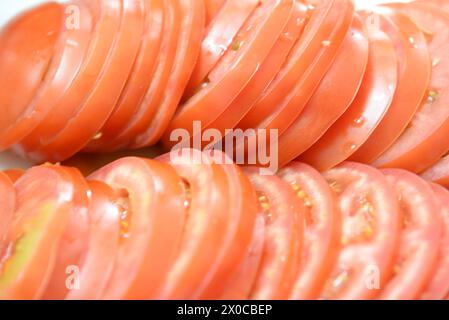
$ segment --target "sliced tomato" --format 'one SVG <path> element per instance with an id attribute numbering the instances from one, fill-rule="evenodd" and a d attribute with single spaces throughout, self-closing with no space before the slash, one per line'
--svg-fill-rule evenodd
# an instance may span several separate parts
<path id="1" fill-rule="evenodd" d="M 206 80 L 207 76 L 231 45 L 234 39 L 248 18 L 252 13 L 256 6 L 260 4 L 260 0 L 249 0 L 245 1 L 235 0 L 222 1 L 221 7 L 212 21 L 207 27 L 206 34 L 202 40 L 201 49 L 196 65 L 188 84 L 185 94 L 186 97 L 191 97 L 202 83 Z M 208 4 L 210 1 L 206 1 L 206 12 L 207 14 Z"/>
<path id="2" fill-rule="evenodd" d="M 443 158 L 437 163 L 433 166 L 422 173 L 421 176 L 422 177 L 426 180 L 437 183 L 445 187 L 449 188 L 449 156 L 446 156 Z"/>
<path id="3" fill-rule="evenodd" d="M 225 55 L 215 67 L 208 76 L 208 81 L 204 87 L 179 108 L 177 113 L 168 128 L 163 138 L 163 142 L 167 148 L 177 142 L 170 139 L 171 132 L 177 128 L 184 128 L 193 136 L 192 121 L 201 121 L 203 126 L 209 125 L 218 115 L 222 114 L 253 77 L 262 63 L 269 53 L 284 28 L 292 11 L 293 1 L 268 0 L 260 4 L 246 22 L 241 31 L 234 40 L 233 49 L 227 51 Z"/>
<path id="4" fill-rule="evenodd" d="M 381 121 L 387 112 L 391 104 L 397 83 L 397 59 L 395 50 L 392 42 L 385 33 L 377 29 L 366 29 L 370 45 L 367 69 L 363 79 L 361 87 L 354 101 L 348 109 L 310 149 L 300 156 L 301 160 L 312 165 L 319 170 L 326 170 L 346 160 L 363 145 Z"/>
<path id="5" fill-rule="evenodd" d="M 123 158 L 107 166 L 92 174 L 89 179 L 104 182 L 113 188 L 119 196 L 116 203 L 121 207 L 120 234 L 119 246 L 115 262 L 115 266 L 103 295 L 104 299 L 143 299 L 150 298 L 164 279 L 168 269 L 178 251 L 185 220 L 184 193 L 182 181 L 170 166 L 156 161 L 137 158 Z"/>
<path id="6" fill-rule="evenodd" d="M 344 41 L 339 51 L 335 60 L 314 94 L 299 117 L 295 121 L 280 137 L 278 145 L 279 155 L 279 165 L 284 166 L 297 157 L 313 145 L 327 130 L 347 109 L 353 101 L 360 87 L 365 72 L 368 59 L 368 42 L 361 19 L 356 14 L 353 24 Z"/>
<path id="7" fill-rule="evenodd" d="M 205 4 L 206 12 L 206 25 L 209 25 L 218 13 L 225 3 L 230 1 L 224 0 L 204 0 Z"/>
<path id="8" fill-rule="evenodd" d="M 245 257 L 232 273 L 226 281 L 226 285 L 219 299 L 222 300 L 245 300 L 249 299 L 251 291 L 257 275 L 264 247 L 265 233 L 265 216 L 261 213 L 257 216 L 254 229 L 252 242 Z"/>
<path id="9" fill-rule="evenodd" d="M 416 2 L 422 3 L 428 5 L 432 5 L 438 7 L 441 11 L 441 9 L 447 12 L 449 12 L 449 3 L 445 0 L 416 0 Z"/>
<path id="10" fill-rule="evenodd" d="M 82 60 L 87 46 L 92 25 L 92 18 L 86 7 L 81 3 L 77 8 L 79 12 L 79 28 L 66 28 L 66 23 L 65 7 L 52 3 L 35 8 L 22 15 L 3 31 L 1 37 L 0 68 L 5 74 L 1 76 L 2 82 L 1 102 L 8 110 L 2 118 L 0 149 L 7 148 L 23 139 L 34 130 L 52 109 L 54 100 L 57 100 L 70 84 Z M 70 16 L 66 21 L 70 21 Z"/>
<path id="11" fill-rule="evenodd" d="M 287 128 L 299 115 L 325 75 L 336 56 L 351 25 L 354 9 L 353 1 L 341 0 L 328 0 L 317 3 L 316 7 L 311 6 L 313 12 L 303 34 L 284 65 L 278 74 L 253 107 L 246 115 L 239 124 L 239 128 L 253 128 L 276 129 L 281 135 Z"/>
<path id="12" fill-rule="evenodd" d="M 404 170 L 394 169 L 381 170 L 396 191 L 402 213 L 402 227 L 399 252 L 395 262 L 394 274 L 377 298 L 382 299 L 417 299 L 429 283 L 437 268 L 438 256 L 442 239 L 443 223 L 440 206 L 430 186 L 423 180 L 417 176 Z"/>
<path id="13" fill-rule="evenodd" d="M 68 268 L 73 267 L 80 268 L 80 262 L 88 247 L 90 218 L 88 213 L 89 201 L 89 188 L 84 178 L 78 170 L 74 168 L 56 166 L 52 166 L 53 170 L 58 172 L 62 175 L 66 175 L 73 185 L 73 192 L 72 207 L 66 227 L 59 242 L 59 246 L 51 275 L 48 279 L 48 284 L 42 296 L 43 299 L 59 300 L 65 298 L 69 291 L 66 283 L 68 276 L 67 272 Z"/>
<path id="14" fill-rule="evenodd" d="M 160 55 L 157 69 L 152 82 L 138 109 L 122 131 L 110 145 L 114 150 L 126 147 L 138 148 L 143 146 L 155 144 L 159 139 L 171 119 L 180 100 L 197 58 L 204 29 L 204 5 L 203 1 L 183 0 L 170 1 L 166 4 L 167 14 L 164 30 L 165 38 Z"/>
<path id="15" fill-rule="evenodd" d="M 180 175 L 186 182 L 191 198 L 188 202 L 189 216 L 187 220 L 181 248 L 178 257 L 169 272 L 167 280 L 160 292 L 159 298 L 170 299 L 178 298 L 189 299 L 218 299 L 225 289 L 224 281 L 244 257 L 250 244 L 256 216 L 258 209 L 256 195 L 250 183 L 237 166 L 223 163 L 232 163 L 225 155 L 219 152 L 201 153 L 196 150 L 185 149 L 179 152 L 173 152 L 160 158 L 171 163 Z"/>
<path id="16" fill-rule="evenodd" d="M 341 243 L 342 247 L 336 264 L 322 294 L 322 298 L 329 299 L 361 300 L 375 298 L 384 287 L 392 274 L 395 261 L 399 248 L 401 224 L 401 213 L 394 189 L 380 171 L 365 165 L 348 162 L 323 174 L 333 190 L 338 196 L 338 203 L 343 216 Z"/>
<path id="17" fill-rule="evenodd" d="M 245 169 L 245 172 L 251 181 L 254 188 L 258 194 L 261 205 L 264 212 L 266 223 L 264 247 L 258 272 L 252 289 L 250 293 L 250 298 L 256 300 L 286 299 L 290 293 L 299 268 L 302 248 L 304 227 L 304 215 L 305 209 L 303 204 L 290 187 L 290 186 L 275 175 L 265 176 L 260 175 L 258 169 Z"/>
<path id="18" fill-rule="evenodd" d="M 112 112 L 117 102 L 129 76 L 139 48 L 143 31 L 144 14 L 143 1 L 123 0 L 122 16 L 119 29 L 113 44 L 104 62 L 100 73 L 92 89 L 84 93 L 81 103 L 71 112 L 69 119 L 61 122 L 63 126 L 57 134 L 36 150 L 27 152 L 27 156 L 38 161 L 45 159 L 53 161 L 61 161 L 68 158 L 86 146 L 91 139 L 96 137 L 105 122 Z M 105 5 L 110 1 L 100 3 Z"/>
<path id="19" fill-rule="evenodd" d="M 438 255 L 437 269 L 433 274 L 430 283 L 428 283 L 420 297 L 421 299 L 430 300 L 436 300 L 445 299 L 449 291 L 449 194 L 448 190 L 438 185 L 433 184 L 432 189 L 441 207 L 441 212 L 443 227 L 443 235 Z"/>
<path id="20" fill-rule="evenodd" d="M 7 175 L 10 180 L 14 183 L 26 172 L 22 169 L 11 169 L 3 171 L 4 174 Z"/>
<path id="21" fill-rule="evenodd" d="M 132 70 L 118 102 L 113 112 L 104 125 L 101 130 L 101 134 L 91 141 L 84 151 L 97 152 L 102 150 L 103 145 L 108 145 L 108 142 L 117 136 L 131 118 L 142 100 L 152 80 L 152 76 L 156 72 L 158 57 L 161 47 L 165 15 L 165 6 L 163 1 L 157 0 L 144 0 L 145 14 L 145 19 L 144 32 L 142 36 L 142 42 Z"/>
<path id="22" fill-rule="evenodd" d="M 4 253 L 3 252 L 8 231 L 13 220 L 13 216 L 15 211 L 16 201 L 16 194 L 13 183 L 7 174 L 0 172 L 0 253 Z M 0 256 L 0 262 L 1 260 L 1 254 Z"/>
<path id="23" fill-rule="evenodd" d="M 101 298 L 112 273 L 119 244 L 120 234 L 120 221 L 122 212 L 119 203 L 119 197 L 110 186 L 104 183 L 96 181 L 89 182 L 90 194 L 89 216 L 90 218 L 90 231 L 88 247 L 80 262 L 78 279 L 79 283 L 79 288 L 69 291 L 66 297 L 67 300 L 77 300 L 84 299 L 97 300 Z"/>
<path id="24" fill-rule="evenodd" d="M 235 99 L 217 119 L 204 128 L 218 129 L 224 136 L 226 133 L 226 129 L 234 128 L 255 103 L 257 99 L 270 83 L 279 71 L 286 59 L 292 48 L 296 43 L 302 32 L 306 23 L 307 13 L 307 7 L 300 2 L 296 2 L 293 7 L 293 11 L 283 31 L 274 45 L 269 54 L 265 59 L 253 77 Z"/>
<path id="25" fill-rule="evenodd" d="M 25 175 L 15 183 L 16 197 L 16 210 L 14 214 L 14 219 L 9 229 L 3 250 L 0 256 L 0 299 L 36 299 L 40 298 L 46 286 L 55 262 L 60 240 L 65 229 L 72 209 L 72 200 L 74 196 L 74 189 L 70 178 L 49 166 L 30 168 Z"/>
<path id="26" fill-rule="evenodd" d="M 373 162 L 376 167 L 397 167 L 406 169 L 413 172 L 421 172 L 433 165 L 449 150 L 449 142 L 446 138 L 449 133 L 449 109 L 446 107 L 449 95 L 449 75 L 448 71 L 449 59 L 449 16 L 443 11 L 433 6 L 420 3 L 412 3 L 405 5 L 399 4 L 391 5 L 394 9 L 399 10 L 409 16 L 414 22 L 428 33 L 429 39 L 428 46 L 433 65 L 431 78 L 425 101 L 416 114 L 409 126 L 386 152 Z"/>
<path id="27" fill-rule="evenodd" d="M 335 195 L 331 190 L 326 181 L 316 170 L 309 166 L 298 162 L 292 162 L 291 164 L 280 171 L 278 175 L 286 182 L 291 185 L 292 189 L 303 202 L 306 209 L 305 219 L 304 242 L 302 253 L 300 268 L 296 278 L 293 283 L 293 288 L 289 297 L 294 300 L 303 299 L 318 299 L 325 283 L 331 272 L 337 258 L 340 246 L 341 228 L 341 216 L 337 204 Z"/>
<path id="28" fill-rule="evenodd" d="M 368 140 L 351 156 L 351 160 L 366 163 L 370 163 L 382 154 L 388 147 L 392 145 L 405 129 L 418 109 L 427 90 L 430 79 L 431 69 L 430 58 L 426 40 L 422 32 L 415 23 L 405 15 L 395 10 L 388 9 L 386 10 L 379 10 L 378 14 L 383 15 L 380 17 L 381 29 L 393 40 L 398 58 L 398 85 L 391 105 L 378 127 L 374 130 Z"/>

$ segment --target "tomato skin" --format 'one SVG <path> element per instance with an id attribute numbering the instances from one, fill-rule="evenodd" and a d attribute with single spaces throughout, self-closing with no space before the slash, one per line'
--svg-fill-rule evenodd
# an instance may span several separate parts
<path id="1" fill-rule="evenodd" d="M 315 92 L 300 115 L 279 138 L 279 162 L 281 167 L 287 164 L 311 147 L 347 109 L 354 99 L 360 87 L 365 72 L 368 59 L 368 40 L 364 31 L 361 19 L 356 15 L 354 19 L 353 24 L 344 41 L 334 61 Z M 344 75 L 345 81 L 340 81 Z M 339 83 L 338 87 L 334 83 Z"/>
<path id="2" fill-rule="evenodd" d="M 447 188 L 449 188 L 449 156 L 446 156 L 443 158 L 433 166 L 425 171 L 421 174 L 421 177 L 428 181 L 430 181 L 441 185 Z"/>
<path id="3" fill-rule="evenodd" d="M 178 252 L 185 220 L 184 193 L 182 180 L 168 164 L 141 158 L 127 157 L 114 162 L 90 175 L 87 179 L 100 181 L 106 183 L 119 194 L 118 204 L 121 208 L 121 226 L 118 252 L 116 256 L 115 266 L 102 297 L 106 299 L 142 299 L 155 298 L 160 285 L 162 285 L 170 267 Z"/>
<path id="4" fill-rule="evenodd" d="M 405 15 L 397 11 L 381 8 L 374 14 L 379 14 L 380 24 L 382 30 L 391 38 L 395 45 L 396 52 L 398 57 L 398 84 L 391 104 L 386 114 L 380 123 L 372 133 L 367 141 L 351 156 L 351 160 L 364 163 L 370 163 L 378 157 L 386 150 L 390 147 L 406 128 L 421 104 L 429 83 L 431 74 L 431 61 L 425 37 L 423 33 L 414 22 Z M 409 41 L 413 41 L 412 45 Z"/>
<path id="5" fill-rule="evenodd" d="M 443 222 L 440 214 L 441 208 L 431 188 L 428 183 L 412 173 L 397 169 L 385 169 L 381 172 L 386 176 L 391 185 L 395 187 L 402 212 L 403 220 L 399 252 L 396 262 L 395 274 L 381 292 L 378 298 L 383 300 L 398 299 L 418 299 L 436 271 L 440 246 L 442 240 Z"/>
<path id="6" fill-rule="evenodd" d="M 80 287 L 70 291 L 65 298 L 67 300 L 97 300 L 101 298 L 114 267 L 120 236 L 120 217 L 121 211 L 118 202 L 119 196 L 107 184 L 96 181 L 89 181 L 90 198 L 89 210 L 90 226 L 89 243 L 80 260 L 78 279 Z"/>
<path id="7" fill-rule="evenodd" d="M 275 175 L 260 175 L 258 169 L 248 169 L 244 171 L 251 181 L 252 184 L 259 196 L 259 200 L 264 211 L 266 221 L 265 236 L 265 242 L 258 272 L 250 294 L 250 299 L 258 300 L 285 299 L 290 295 L 300 264 L 301 254 L 303 241 L 304 223 L 304 216 L 305 208 L 302 202 L 296 195 L 288 184 Z"/>
<path id="8" fill-rule="evenodd" d="M 29 169 L 14 185 L 16 192 L 16 208 L 13 221 L 10 227 L 2 256 L 0 272 L 0 299 L 39 299 L 45 290 L 55 262 L 60 240 L 65 229 L 73 206 L 72 201 L 75 191 L 69 177 L 55 170 L 50 166 L 42 166 Z"/>
<path id="9" fill-rule="evenodd" d="M 225 0 L 204 0 L 206 11 L 206 25 L 208 25 L 212 22 L 215 17 L 219 12 L 222 7 L 227 1 Z"/>
<path id="10" fill-rule="evenodd" d="M 448 32 L 449 16 L 444 12 L 434 6 L 414 2 L 406 4 L 389 4 L 388 6 L 409 16 L 429 37 L 428 46 L 433 68 L 430 82 L 426 97 L 408 127 L 389 149 L 371 164 L 383 168 L 400 168 L 417 173 L 423 172 L 437 162 L 449 149 L 449 144 L 446 138 L 449 132 L 449 113 L 447 107 L 447 90 L 449 86 L 449 78 L 448 71 L 449 60 L 446 55 L 449 36 Z"/>
<path id="11" fill-rule="evenodd" d="M 3 251 L 8 231 L 13 220 L 14 213 L 16 204 L 16 194 L 13 183 L 8 174 L 0 172 L 0 253 L 4 252 Z"/>
<path id="12" fill-rule="evenodd" d="M 22 139 L 32 130 L 31 124 L 37 119 L 37 114 L 31 121 L 23 115 L 29 113 L 29 105 L 49 75 L 50 63 L 59 44 L 58 40 L 63 32 L 64 6 L 54 3 L 48 3 L 32 9 L 20 15 L 3 28 L 0 34 L 0 85 L 2 89 L 0 93 L 0 103 L 6 112 L 1 118 L 0 123 L 1 132 L 0 145 L 0 150 L 5 150 Z M 39 59 L 30 59 L 35 53 L 39 51 Z"/>
<path id="13" fill-rule="evenodd" d="M 371 167 L 357 163 L 347 162 L 324 173 L 325 177 L 334 191 L 338 196 L 338 203 L 343 216 L 342 225 L 341 250 L 332 274 L 322 294 L 322 298 L 331 299 L 358 300 L 371 299 L 375 298 L 386 284 L 392 274 L 395 261 L 399 248 L 401 221 L 402 217 L 394 189 L 381 172 Z"/>
<path id="14" fill-rule="evenodd" d="M 299 159 L 312 165 L 319 170 L 327 170 L 346 160 L 363 145 L 384 117 L 390 106 L 395 92 L 397 81 L 397 56 L 392 42 L 383 31 L 375 29 L 367 29 L 369 44 L 369 54 L 367 68 L 360 88 L 355 99 L 346 111 L 313 146 L 302 155 Z"/>
<path id="15" fill-rule="evenodd" d="M 297 162 L 293 162 L 278 173 L 281 178 L 290 185 L 304 203 L 306 210 L 306 221 L 304 233 L 304 242 L 300 268 L 291 293 L 288 299 L 299 300 L 307 300 L 319 298 L 327 278 L 328 278 L 337 259 L 340 247 L 341 229 L 341 214 L 337 205 L 336 197 L 325 180 L 318 171 L 307 165 Z"/>

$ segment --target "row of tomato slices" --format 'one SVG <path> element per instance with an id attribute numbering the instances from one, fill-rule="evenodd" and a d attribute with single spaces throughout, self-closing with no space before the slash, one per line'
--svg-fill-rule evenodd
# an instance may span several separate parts
<path id="1" fill-rule="evenodd" d="M 219 152 L 202 153 L 188 149 L 161 156 L 155 160 L 133 157 L 123 158 L 100 169 L 85 178 L 74 168 L 48 164 L 21 171 L 6 171 L 0 174 L 0 299 L 308 299 L 444 299 L 449 293 L 449 191 L 402 169 L 378 169 L 362 164 L 347 162 L 321 174 L 310 166 L 294 161 L 275 175 L 262 175 L 254 168 L 240 168 Z"/>
<path id="2" fill-rule="evenodd" d="M 213 128 L 222 133 L 231 128 L 276 129 L 279 134 L 279 159 L 282 167 L 296 158 L 321 170 L 326 170 L 348 159 L 381 167 L 398 167 L 419 173 L 434 165 L 449 149 L 448 67 L 449 23 L 448 3 L 444 0 L 427 0 L 373 7 L 371 11 L 356 11 L 351 0 L 203 0 L 113 0 L 109 1 L 80 1 L 68 5 L 47 4 L 28 11 L 11 22 L 0 34 L 0 102 L 5 111 L 0 120 L 0 150 L 10 147 L 38 162 L 64 160 L 81 150 L 89 152 L 106 152 L 126 148 L 138 148 L 153 145 L 160 141 L 167 148 L 173 146 L 170 136 L 174 129 L 185 128 L 195 138 L 191 122 L 200 120 L 203 130 Z M 428 175 L 442 181 L 442 163 Z"/>

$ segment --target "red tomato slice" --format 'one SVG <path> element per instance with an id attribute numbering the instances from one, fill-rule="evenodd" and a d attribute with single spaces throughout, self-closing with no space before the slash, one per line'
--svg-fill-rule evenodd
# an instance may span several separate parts
<path id="1" fill-rule="evenodd" d="M 293 283 L 293 289 L 289 297 L 291 299 L 299 300 L 308 299 L 318 299 L 325 283 L 331 272 L 337 258 L 340 246 L 341 228 L 341 218 L 335 196 L 322 176 L 314 169 L 307 165 L 296 162 L 292 162 L 291 164 L 280 171 L 279 176 L 292 187 L 296 194 L 303 202 L 306 209 L 305 219 L 304 242 L 301 260 L 301 263 L 297 277 Z"/>
<path id="2" fill-rule="evenodd" d="M 368 138 L 383 118 L 391 104 L 394 95 L 397 82 L 397 62 L 396 53 L 392 42 L 382 31 L 374 29 L 366 29 L 370 45 L 367 69 L 363 79 L 361 87 L 354 101 L 348 109 L 312 147 L 300 156 L 301 160 L 312 165 L 319 170 L 326 170 L 348 159 Z"/>
<path id="3" fill-rule="evenodd" d="M 170 299 L 218 299 L 225 289 L 224 281 L 244 257 L 249 246 L 257 212 L 257 197 L 248 180 L 241 172 L 238 167 L 232 164 L 219 165 L 218 163 L 230 163 L 226 156 L 218 152 L 208 154 L 193 150 L 187 149 L 177 153 L 172 153 L 164 156 L 160 159 L 170 160 L 172 165 L 186 182 L 191 198 L 189 202 L 189 216 L 187 220 L 181 248 L 179 254 L 168 275 L 167 280 L 159 294 L 159 298 Z"/>
<path id="4" fill-rule="evenodd" d="M 405 13 L 422 28 L 431 33 L 428 45 L 433 67 L 430 83 L 425 101 L 416 114 L 409 126 L 388 150 L 372 164 L 381 167 L 399 167 L 415 172 L 421 172 L 433 165 L 449 150 L 449 141 L 447 137 L 449 133 L 449 109 L 446 107 L 449 95 L 449 54 L 449 15 L 434 6 L 418 3 L 411 3 L 406 5 L 396 4 L 393 8 Z"/>
<path id="5" fill-rule="evenodd" d="M 0 149 L 4 149 L 21 140 L 33 131 L 52 109 L 55 100 L 57 100 L 70 84 L 83 58 L 86 47 L 88 43 L 92 25 L 92 18 L 86 7 L 81 4 L 76 8 L 79 12 L 79 26 L 75 28 L 66 28 L 66 22 L 72 21 L 63 13 L 66 8 L 55 4 L 47 4 L 32 10 L 20 17 L 2 33 L 0 59 L 1 63 L 0 70 L 6 74 L 0 78 L 7 82 L 2 83 L 1 104 L 10 109 L 2 118 Z M 15 95 L 12 99 L 7 97 L 11 94 Z M 14 89 L 8 90 L 9 86 Z M 14 108 L 9 108 L 11 104 Z"/>
<path id="6" fill-rule="evenodd" d="M 276 176 L 272 175 L 268 176 L 263 176 L 259 174 L 258 169 L 246 169 L 245 171 L 258 195 L 265 217 L 266 228 L 265 231 L 265 242 L 258 272 L 250 294 L 250 299 L 259 300 L 286 299 L 290 293 L 296 277 L 300 263 L 303 239 L 304 225 L 304 217 L 305 209 L 304 205 L 292 190 L 289 185 Z"/>
<path id="7" fill-rule="evenodd" d="M 143 98 L 151 82 L 154 73 L 157 67 L 158 55 L 161 49 L 161 45 L 163 36 L 162 32 L 164 23 L 165 7 L 164 2 L 159 0 L 144 0 L 145 12 L 145 22 L 141 45 L 133 68 L 117 104 L 113 112 L 101 130 L 101 136 L 96 137 L 99 139 L 92 140 L 84 150 L 87 151 L 101 151 L 103 145 L 108 144 L 108 142 L 118 135 L 133 115 Z"/>
<path id="8" fill-rule="evenodd" d="M 438 163 L 421 174 L 421 178 L 422 177 L 426 180 L 434 182 L 439 184 L 447 188 L 449 188 L 449 156 L 445 156 L 445 157 L 441 159 Z"/>
<path id="9" fill-rule="evenodd" d="M 216 17 L 220 10 L 226 2 L 230 2 L 226 0 L 204 0 L 205 4 L 206 12 L 206 25 L 209 25 L 215 17 Z"/>
<path id="10" fill-rule="evenodd" d="M 252 241 L 247 253 L 243 260 L 230 275 L 222 294 L 219 299 L 222 300 L 245 300 L 249 299 L 251 291 L 257 275 L 264 247 L 265 233 L 265 219 L 264 215 L 260 213 L 257 217 L 254 229 Z"/>
<path id="11" fill-rule="evenodd" d="M 394 10 L 379 10 L 378 14 L 382 14 L 380 20 L 382 29 L 392 40 L 395 45 L 396 51 L 398 58 L 398 85 L 391 105 L 380 124 L 372 133 L 369 139 L 352 155 L 351 160 L 366 163 L 370 163 L 382 154 L 401 134 L 406 128 L 421 104 L 429 84 L 431 71 L 431 64 L 426 40 L 423 34 L 416 24 L 406 16 Z"/>
<path id="12" fill-rule="evenodd" d="M 71 300 L 101 299 L 103 293 L 106 287 L 111 274 L 112 274 L 119 243 L 120 233 L 120 224 L 121 212 L 119 204 L 119 197 L 107 184 L 96 181 L 89 182 L 90 192 L 90 203 L 89 207 L 90 227 L 90 234 L 88 247 L 82 258 L 80 265 L 79 282 L 80 286 L 75 290 L 71 290 L 65 298 Z"/>
<path id="13" fill-rule="evenodd" d="M 3 171 L 4 174 L 14 183 L 26 172 L 22 169 L 11 169 Z"/>
<path id="14" fill-rule="evenodd" d="M 440 213 L 441 209 L 431 188 L 426 182 L 415 175 L 406 171 L 395 169 L 387 169 L 382 171 L 390 183 L 396 190 L 402 213 L 403 224 L 400 239 L 400 250 L 396 262 L 394 275 L 383 289 L 377 298 L 384 299 L 417 299 L 430 281 L 436 270 L 443 229 L 443 222 Z"/>
<path id="15" fill-rule="evenodd" d="M 217 119 L 206 127 L 220 130 L 223 135 L 226 133 L 226 129 L 234 128 L 254 104 L 259 96 L 267 87 L 276 75 L 282 66 L 292 48 L 295 44 L 303 31 L 307 15 L 307 7 L 297 1 L 293 7 L 293 11 L 284 29 L 269 54 L 263 62 L 253 77 L 236 98 Z"/>
<path id="16" fill-rule="evenodd" d="M 82 51 L 83 55 L 77 65 L 76 71 L 66 90 L 59 92 L 60 97 L 52 101 L 50 105 L 51 111 L 45 116 L 37 127 L 22 141 L 14 148 L 17 152 L 24 154 L 38 149 L 41 145 L 46 144 L 61 130 L 65 127 L 76 109 L 81 105 L 86 96 L 86 92 L 90 92 L 94 86 L 105 63 L 106 58 L 108 57 L 120 23 L 121 7 L 121 0 L 114 0 L 105 2 L 90 2 L 89 4 L 95 23 L 87 38 L 88 42 L 86 52 Z M 65 48 L 70 48 L 79 41 L 74 41 L 71 46 L 64 43 Z M 79 16 L 84 18 L 84 13 Z"/>
<path id="17" fill-rule="evenodd" d="M 120 235 L 118 251 L 115 261 L 115 266 L 103 295 L 104 299 L 144 299 L 151 298 L 162 282 L 178 251 L 185 220 L 184 191 L 182 181 L 170 166 L 156 161 L 138 158 L 123 158 L 103 168 L 91 175 L 89 179 L 105 182 L 115 190 L 120 197 L 116 204 L 121 208 Z"/>
<path id="18" fill-rule="evenodd" d="M 313 145 L 343 113 L 353 101 L 360 87 L 365 72 L 368 59 L 368 41 L 364 32 L 362 22 L 356 14 L 353 24 L 344 41 L 337 55 L 336 59 L 323 79 L 302 113 L 288 129 L 280 136 L 278 145 L 279 155 L 279 165 L 284 166 L 297 157 Z"/>
<path id="19" fill-rule="evenodd" d="M 144 14 L 143 1 L 123 0 L 123 12 L 120 27 L 102 70 L 91 92 L 83 97 L 81 104 L 71 114 L 69 122 L 63 121 L 63 128 L 52 138 L 39 149 L 28 153 L 27 156 L 36 160 L 50 159 L 52 161 L 61 161 L 67 159 L 87 145 L 90 140 L 95 137 L 112 112 L 114 107 L 117 102 L 129 76 L 139 48 L 143 31 Z M 111 3 L 108 1 L 100 3 Z"/>
<path id="20" fill-rule="evenodd" d="M 449 291 L 449 192 L 444 188 L 438 185 L 432 185 L 433 191 L 441 206 L 441 213 L 443 225 L 443 236 L 439 251 L 439 256 L 437 264 L 437 268 L 433 275 L 431 280 L 419 298 L 427 300 L 436 300 L 445 299 Z"/>
<path id="21" fill-rule="evenodd" d="M 168 1 L 168 16 L 164 33 L 169 33 L 162 45 L 163 50 L 160 56 L 160 61 L 151 85 L 137 111 L 115 140 L 110 144 L 114 150 L 126 147 L 138 148 L 156 143 L 166 128 L 178 105 L 197 58 L 203 33 L 204 23 L 204 5 L 203 1 L 185 0 Z"/>
<path id="22" fill-rule="evenodd" d="M 44 299 L 59 300 L 65 298 L 69 291 L 66 283 L 68 276 L 67 271 L 69 267 L 75 267 L 80 268 L 80 262 L 88 246 L 90 218 L 88 214 L 89 198 L 88 196 L 89 188 L 84 178 L 77 169 L 58 166 L 53 166 L 52 169 L 58 172 L 62 175 L 66 175 L 73 185 L 72 209 L 69 215 L 69 220 L 60 240 L 58 249 L 51 276 L 48 279 L 48 283 L 42 297 Z"/>
<path id="23" fill-rule="evenodd" d="M 260 4 L 246 22 L 241 31 L 236 37 L 232 46 L 208 76 L 208 81 L 202 89 L 181 106 L 171 123 L 163 139 L 163 143 L 168 147 L 177 142 L 170 140 L 170 133 L 177 128 L 183 128 L 189 131 L 190 135 L 193 135 L 192 121 L 201 121 L 203 126 L 209 124 L 227 108 L 253 77 L 273 47 L 288 20 L 293 8 L 293 1 L 269 0 Z"/>
<path id="24" fill-rule="evenodd" d="M 319 2 L 315 8 L 302 36 L 291 53 L 287 61 L 276 77 L 257 102 L 240 123 L 239 128 L 254 128 L 277 129 L 280 135 L 298 117 L 331 65 L 351 25 L 354 9 L 353 1 L 339 0 L 328 0 Z"/>
<path id="25" fill-rule="evenodd" d="M 361 300 L 374 298 L 379 294 L 379 290 L 384 287 L 392 274 L 395 261 L 399 247 L 401 224 L 401 213 L 394 189 L 379 171 L 366 165 L 354 163 L 346 163 L 325 173 L 324 176 L 338 197 L 338 203 L 343 216 L 342 226 L 341 251 L 333 271 L 322 294 L 322 298 L 329 299 Z"/>
<path id="26" fill-rule="evenodd" d="M 16 210 L 14 214 L 14 219 L 10 227 L 3 251 L 0 255 L 0 299 L 37 299 L 41 297 L 52 271 L 59 245 L 59 241 L 65 229 L 72 206 L 72 202 L 74 190 L 70 178 L 48 166 L 31 168 L 15 185 L 16 195 Z"/>
<path id="27" fill-rule="evenodd" d="M 256 6 L 261 4 L 259 0 L 248 0 L 244 1 L 238 0 L 228 0 L 223 2 L 220 9 L 212 21 L 207 27 L 206 34 L 202 40 L 201 49 L 194 71 L 186 89 L 185 97 L 191 97 L 202 83 L 206 80 L 207 76 L 220 59 L 230 47 L 236 35 L 254 10 Z M 208 1 L 206 1 L 206 14 L 208 7 Z"/>
<path id="28" fill-rule="evenodd" d="M 13 220 L 13 216 L 15 211 L 16 200 L 16 196 L 14 186 L 12 181 L 6 173 L 0 172 L 0 253 L 4 253 L 3 252 L 8 231 Z M 1 260 L 1 254 L 0 256 L 0 262 Z"/>

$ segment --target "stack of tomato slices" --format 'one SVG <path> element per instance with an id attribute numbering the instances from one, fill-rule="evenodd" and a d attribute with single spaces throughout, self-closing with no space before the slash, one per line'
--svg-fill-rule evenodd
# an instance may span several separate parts
<path id="1" fill-rule="evenodd" d="M 264 175 L 256 168 L 241 168 L 235 165 L 222 153 L 183 149 L 152 160 L 134 157 L 123 158 L 95 171 L 86 178 L 75 168 L 47 164 L 22 171 L 0 171 L 0 299 L 445 299 L 449 293 L 449 191 L 404 170 L 392 169 L 379 170 L 363 164 L 347 162 L 321 174 L 310 166 L 299 162 L 293 162 L 275 175 Z"/>
<path id="2" fill-rule="evenodd" d="M 6 109 L 0 120 L 0 150 L 10 148 L 38 163 L 64 161 L 79 152 L 100 153 L 142 148 L 160 143 L 168 149 L 177 143 L 176 129 L 187 130 L 189 140 L 202 139 L 205 129 L 213 129 L 224 137 L 229 129 L 251 129 L 276 130 L 278 154 L 280 166 L 284 166 L 296 159 L 323 171 L 349 160 L 384 168 L 402 168 L 417 173 L 438 181 L 442 181 L 440 160 L 449 150 L 449 114 L 447 106 L 449 83 L 449 59 L 446 53 L 449 46 L 449 9 L 444 0 L 419 0 L 406 3 L 393 3 L 357 10 L 353 0 L 136 0 L 82 1 L 74 3 L 41 5 L 16 17 L 0 32 L 0 104 Z M 253 154 L 249 147 L 259 136 L 244 133 L 232 148 Z M 201 131 L 195 132 L 193 121 L 201 121 Z M 201 141 L 204 148 L 220 141 Z"/>

